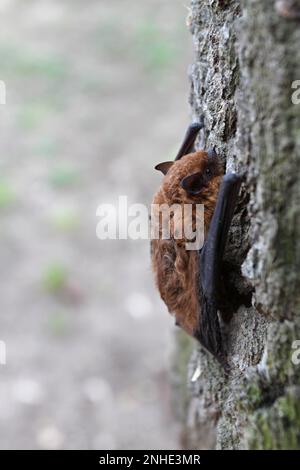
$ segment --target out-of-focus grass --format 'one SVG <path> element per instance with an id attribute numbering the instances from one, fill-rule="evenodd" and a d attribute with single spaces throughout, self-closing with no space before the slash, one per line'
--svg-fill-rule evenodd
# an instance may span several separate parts
<path id="1" fill-rule="evenodd" d="M 180 56 L 181 50 L 181 39 L 185 29 L 179 25 L 177 30 L 168 31 L 156 22 L 155 18 L 148 18 L 138 22 L 135 28 L 127 33 L 125 29 L 118 29 L 115 22 L 107 20 L 99 25 L 95 35 L 95 42 L 100 50 L 104 54 L 109 58 L 130 60 L 140 65 L 144 68 L 146 73 L 153 72 L 160 72 L 160 74 L 173 68 Z M 115 40 L 118 36 L 118 41 Z"/>
<path id="2" fill-rule="evenodd" d="M 48 328 L 51 333 L 52 334 L 57 337 L 65 336 L 68 332 L 69 328 L 69 324 L 67 316 L 64 312 L 54 312 L 56 313 L 52 313 L 48 319 Z"/>
<path id="3" fill-rule="evenodd" d="M 80 218 L 78 213 L 75 209 L 69 208 L 61 208 L 54 212 L 51 217 L 51 223 L 54 228 L 61 232 L 66 233 L 74 232 L 80 225 Z"/>
<path id="4" fill-rule="evenodd" d="M 55 262 L 46 267 L 43 277 L 43 284 L 45 289 L 49 292 L 53 293 L 57 293 L 63 291 L 66 286 L 68 277 L 68 273 L 66 268 L 63 264 L 59 262 Z"/>
<path id="5" fill-rule="evenodd" d="M 120 29 L 116 23 L 113 19 L 107 19 L 99 25 L 96 29 L 94 35 L 96 45 L 101 51 L 103 53 L 109 57 L 116 57 L 127 52 L 125 51 L 128 50 L 128 38 L 124 34 L 124 30 Z M 115 39 L 118 38 L 118 40 Z"/>
<path id="6" fill-rule="evenodd" d="M 42 56 L 31 51 L 32 50 L 22 48 L 18 45 L 8 45 L 3 44 L 0 48 L 0 56 L 1 70 L 2 74 L 15 77 L 29 77 L 36 76 L 40 79 L 47 78 L 53 80 L 62 80 L 67 74 L 67 65 L 66 60 L 56 56 Z"/>
<path id="7" fill-rule="evenodd" d="M 18 123 L 21 128 L 28 131 L 36 129 L 52 114 L 57 111 L 56 106 L 52 103 L 45 101 L 41 102 L 37 101 L 38 102 L 24 103 L 24 104 L 18 116 Z"/>
<path id="8" fill-rule="evenodd" d="M 53 140 L 50 138 L 41 138 L 41 139 L 37 144 L 34 149 L 34 153 L 40 156 L 48 158 L 51 158 L 58 154 L 59 149 L 58 146 L 57 142 Z"/>
<path id="9" fill-rule="evenodd" d="M 171 37 L 169 37 L 155 25 L 155 23 L 149 21 L 138 25 L 134 40 L 135 49 L 137 57 L 147 70 L 156 71 L 160 71 L 174 64 L 178 51 L 175 43 L 173 42 Z"/>
<path id="10" fill-rule="evenodd" d="M 0 210 L 5 209 L 9 207 L 14 203 L 16 199 L 16 195 L 12 187 L 8 182 L 4 180 L 0 180 Z"/>
<path id="11" fill-rule="evenodd" d="M 66 165 L 62 165 L 56 166 L 52 168 L 49 174 L 49 180 L 50 184 L 56 188 L 63 188 L 73 186 L 80 182 L 80 175 L 77 170 L 65 164 Z"/>

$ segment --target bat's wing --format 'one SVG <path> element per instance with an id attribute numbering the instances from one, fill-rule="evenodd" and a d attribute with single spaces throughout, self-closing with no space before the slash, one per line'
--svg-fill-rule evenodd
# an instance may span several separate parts
<path id="1" fill-rule="evenodd" d="M 217 313 L 218 309 L 218 295 L 222 264 L 228 233 L 232 219 L 242 179 L 241 175 L 233 174 L 225 175 L 221 184 L 215 209 L 210 225 L 207 237 L 199 254 L 199 269 L 200 301 L 201 311 L 199 317 L 199 322 L 198 329 L 195 335 L 204 347 L 222 362 L 224 357 L 220 327 Z"/>
<path id="2" fill-rule="evenodd" d="M 195 122 L 191 124 L 190 125 L 187 130 L 182 144 L 174 160 L 178 160 L 184 156 L 192 152 L 196 138 L 201 128 L 203 128 L 203 121 L 199 122 Z"/>

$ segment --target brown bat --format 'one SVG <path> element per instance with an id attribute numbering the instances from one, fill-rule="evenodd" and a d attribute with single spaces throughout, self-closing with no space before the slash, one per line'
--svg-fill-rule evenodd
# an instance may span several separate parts
<path id="1" fill-rule="evenodd" d="M 192 226 L 196 227 L 196 218 L 194 210 L 197 204 L 204 204 L 204 233 L 205 237 L 203 247 L 199 250 L 186 250 L 187 239 L 183 236 L 178 239 L 175 235 L 176 225 L 172 217 L 170 223 L 170 236 L 167 240 L 162 237 L 161 226 L 158 239 L 152 239 L 151 246 L 152 267 L 154 272 L 156 284 L 162 298 L 167 306 L 169 311 L 175 318 L 176 323 L 189 334 L 199 340 L 201 344 L 224 364 L 225 362 L 218 316 L 219 297 L 223 256 L 227 238 L 241 182 L 241 176 L 234 174 L 223 175 L 223 169 L 219 158 L 214 150 L 192 152 L 196 137 L 202 125 L 194 122 L 189 128 L 175 161 L 159 163 L 155 168 L 164 174 L 163 181 L 153 200 L 153 204 L 160 205 L 165 204 L 169 206 L 191 204 L 193 209 Z"/>

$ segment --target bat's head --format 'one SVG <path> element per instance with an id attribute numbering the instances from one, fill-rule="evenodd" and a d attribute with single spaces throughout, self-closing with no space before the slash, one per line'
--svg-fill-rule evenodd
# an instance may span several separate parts
<path id="1" fill-rule="evenodd" d="M 164 177 L 161 188 L 166 203 L 170 205 L 174 203 L 196 203 L 208 205 L 210 203 L 214 206 L 216 201 L 220 183 L 223 173 L 222 165 L 220 159 L 213 149 L 208 151 L 200 151 L 188 154 L 175 161 L 165 162 L 158 164 L 155 168 L 163 173 Z"/>

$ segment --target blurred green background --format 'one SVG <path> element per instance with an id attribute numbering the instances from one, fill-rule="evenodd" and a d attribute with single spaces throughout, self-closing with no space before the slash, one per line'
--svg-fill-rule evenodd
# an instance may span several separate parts
<path id="1" fill-rule="evenodd" d="M 75 449 L 157 449 L 180 448 L 179 429 L 172 411 L 168 370 L 173 341 L 174 325 L 153 286 L 148 241 L 99 241 L 96 237 L 96 208 L 101 203 L 116 203 L 119 195 L 127 195 L 130 202 L 149 203 L 162 177 L 153 170 L 154 164 L 174 157 L 189 120 L 187 67 L 190 60 L 191 43 L 186 25 L 187 10 L 182 0 L 38 0 L 1 0 L 0 77 L 7 87 L 7 104 L 0 106 L 0 263 L 0 340 L 6 342 L 8 364 L 0 366 L 0 448 Z"/>

